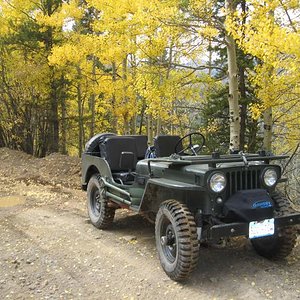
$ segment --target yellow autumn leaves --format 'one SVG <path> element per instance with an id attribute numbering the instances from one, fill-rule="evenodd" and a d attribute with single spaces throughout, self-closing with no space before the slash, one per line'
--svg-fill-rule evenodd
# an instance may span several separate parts
<path id="1" fill-rule="evenodd" d="M 213 86 L 227 84 L 226 77 L 217 83 L 213 76 L 213 60 L 208 61 L 207 57 L 212 55 L 212 47 L 225 47 L 224 32 L 231 33 L 240 49 L 252 56 L 255 69 L 245 68 L 257 100 L 247 108 L 254 118 L 262 120 L 263 111 L 272 107 L 276 133 L 286 138 L 288 147 L 294 147 L 299 140 L 299 99 L 300 39 L 299 0 L 281 0 L 246 0 L 247 10 L 243 12 L 241 8 L 242 1 L 236 1 L 236 11 L 228 16 L 223 4 L 208 0 L 125 0 L 119 1 L 111 0 L 61 1 L 1 0 L 0 5 L 0 36 L 3 41 L 1 53 L 11 82 L 16 82 L 26 101 L 48 102 L 54 94 L 64 95 L 66 103 L 61 104 L 59 96 L 57 106 L 64 106 L 72 127 L 81 126 L 80 148 L 93 131 L 116 131 L 120 133 L 146 133 L 147 121 L 151 123 L 152 133 L 176 133 L 189 124 L 189 117 L 177 109 L 177 103 L 200 106 L 206 104 Z M 69 130 L 70 141 L 76 140 L 75 130 Z M 213 123 L 207 130 L 212 133 L 217 132 L 217 127 Z M 67 120 L 59 110 L 56 117 L 60 120 Z M 19 48 L 14 46 L 14 39 L 19 39 Z M 94 122 L 93 130 L 89 128 L 89 122 Z M 7 39 L 11 45 L 7 48 Z M 53 85 L 58 90 L 52 91 Z"/>
<path id="2" fill-rule="evenodd" d="M 227 27 L 236 40 L 238 44 L 245 52 L 250 54 L 257 59 L 257 63 L 255 71 L 252 75 L 252 83 L 256 90 L 256 94 L 261 103 L 251 107 L 254 117 L 259 118 L 265 109 L 269 108 L 273 109 L 274 133 L 280 137 L 280 151 L 286 151 L 290 148 L 296 146 L 300 138 L 300 121 L 299 117 L 300 109 L 300 83 L 299 79 L 300 69 L 300 21 L 299 14 L 300 10 L 299 1 L 289 0 L 285 1 L 269 0 L 263 2 L 256 0 L 247 1 L 250 8 L 246 15 L 237 11 L 233 18 L 227 20 Z M 282 139 L 286 139 L 287 143 L 282 143 Z"/>

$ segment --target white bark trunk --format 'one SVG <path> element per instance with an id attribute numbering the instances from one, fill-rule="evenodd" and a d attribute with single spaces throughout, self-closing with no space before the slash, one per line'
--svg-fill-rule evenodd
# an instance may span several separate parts
<path id="1" fill-rule="evenodd" d="M 229 96 L 229 111 L 230 133 L 230 152 L 238 151 L 240 148 L 240 126 L 239 105 L 239 101 L 238 78 L 238 73 L 236 51 L 236 45 L 234 40 L 231 36 L 226 33 L 225 37 L 227 49 L 228 67 Z M 233 0 L 226 0 L 226 7 L 229 13 L 234 11 Z"/>

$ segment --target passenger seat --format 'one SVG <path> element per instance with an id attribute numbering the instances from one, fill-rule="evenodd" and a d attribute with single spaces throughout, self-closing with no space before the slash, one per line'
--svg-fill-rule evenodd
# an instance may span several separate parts
<path id="1" fill-rule="evenodd" d="M 134 139 L 136 143 L 137 153 L 137 159 L 140 160 L 145 158 L 145 154 L 148 147 L 147 139 L 148 141 L 148 139 L 146 135 L 129 135 L 125 137 L 129 137 Z"/>
<path id="2" fill-rule="evenodd" d="M 116 183 L 123 184 L 132 184 L 134 180 L 134 174 L 131 172 L 135 170 L 137 159 L 137 150 L 136 143 L 135 139 L 130 137 L 124 136 L 114 136 L 106 138 L 104 142 L 100 146 L 100 150 L 101 156 L 106 160 L 109 165 L 114 179 Z"/>
<path id="3" fill-rule="evenodd" d="M 170 155 L 175 153 L 175 147 L 179 140 L 180 140 L 180 136 L 174 135 L 159 135 L 154 138 L 154 145 L 155 149 L 156 157 L 169 157 Z M 180 151 L 183 149 L 182 143 L 181 143 L 177 146 L 177 150 Z"/>

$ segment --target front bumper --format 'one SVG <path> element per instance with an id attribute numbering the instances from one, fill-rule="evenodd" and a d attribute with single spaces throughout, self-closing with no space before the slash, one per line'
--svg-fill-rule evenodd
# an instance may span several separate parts
<path id="1" fill-rule="evenodd" d="M 231 224 L 226 224 L 216 225 L 212 226 L 207 233 L 207 238 L 211 240 L 217 240 L 221 238 L 227 237 L 244 236 L 248 236 L 249 234 L 249 223 L 229 223 Z M 300 213 L 296 213 L 296 214 L 287 215 L 274 218 L 275 226 L 275 230 L 282 227 L 296 225 L 296 224 L 300 224 Z"/>

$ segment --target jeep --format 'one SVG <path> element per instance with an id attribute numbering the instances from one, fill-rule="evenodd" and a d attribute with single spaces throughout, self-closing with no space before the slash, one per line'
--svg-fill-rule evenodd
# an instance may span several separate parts
<path id="1" fill-rule="evenodd" d="M 261 151 L 256 154 L 239 153 L 222 155 L 217 151 L 207 155 L 200 154 L 206 141 L 202 133 L 194 132 L 181 137 L 174 135 L 160 135 L 154 138 L 154 146 L 148 147 L 146 135 L 129 135 L 119 136 L 112 133 L 104 133 L 96 135 L 87 143 L 82 159 L 82 187 L 87 193 L 87 204 L 90 221 L 96 228 L 105 229 L 112 225 L 116 209 L 125 208 L 141 214 L 154 222 L 156 245 L 162 268 L 171 279 L 177 281 L 185 280 L 197 266 L 200 244 L 238 236 L 247 236 L 258 254 L 270 259 L 280 259 L 289 255 L 296 243 L 297 233 L 296 224 L 300 224 L 300 214 L 294 210 L 285 196 L 276 189 L 277 185 L 284 180 L 281 176 L 281 166 L 273 162 L 287 158 L 287 156 L 277 156 Z"/>

